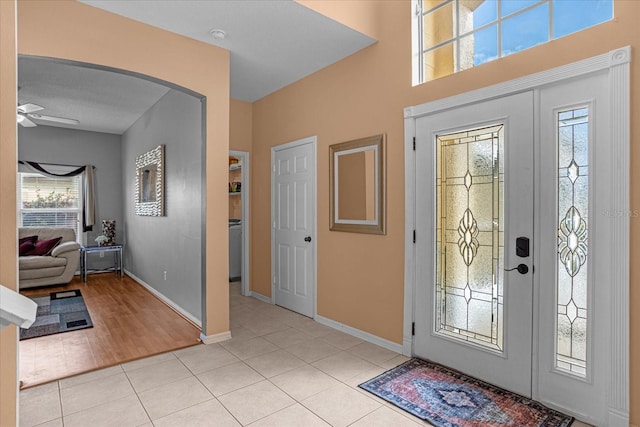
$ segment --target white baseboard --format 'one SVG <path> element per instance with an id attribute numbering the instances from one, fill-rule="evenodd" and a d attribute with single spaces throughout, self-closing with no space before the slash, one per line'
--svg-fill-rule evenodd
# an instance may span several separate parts
<path id="1" fill-rule="evenodd" d="M 253 297 L 261 301 L 265 302 L 269 304 L 273 304 L 272 298 L 268 297 L 254 291 L 250 291 L 249 294 L 249 296 Z"/>
<path id="2" fill-rule="evenodd" d="M 134 280 L 166 304 L 176 311 L 181 315 L 196 325 L 200 328 L 202 328 L 202 322 L 170 299 L 133 274 L 129 271 L 125 269 L 124 271 L 126 275 L 130 276 Z"/>
<path id="3" fill-rule="evenodd" d="M 629 413 L 627 412 L 623 413 L 617 410 L 610 408 L 608 412 L 608 426 L 613 427 L 625 427 L 629 426 Z"/>
<path id="4" fill-rule="evenodd" d="M 224 332 L 212 335 L 206 336 L 202 333 L 200 334 L 200 338 L 203 343 L 206 344 L 211 344 L 228 340 L 232 338 L 231 333 L 230 331 L 225 331 L 227 332 Z"/>
<path id="5" fill-rule="evenodd" d="M 395 343 L 385 339 L 347 325 L 343 324 L 317 314 L 314 319 L 319 323 L 344 332 L 368 342 L 398 353 L 403 354 L 403 348 L 402 344 Z"/>

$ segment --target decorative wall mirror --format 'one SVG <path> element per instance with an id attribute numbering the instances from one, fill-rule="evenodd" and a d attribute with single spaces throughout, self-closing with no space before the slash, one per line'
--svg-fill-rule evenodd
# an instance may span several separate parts
<path id="1" fill-rule="evenodd" d="M 143 216 L 164 216 L 164 145 L 160 145 L 154 149 L 137 157 L 136 160 L 136 197 L 135 214 Z"/>
<path id="2" fill-rule="evenodd" d="M 386 234 L 386 222 L 385 213 L 386 205 L 385 134 L 334 144 L 329 147 L 330 155 L 330 230 L 374 234 Z"/>

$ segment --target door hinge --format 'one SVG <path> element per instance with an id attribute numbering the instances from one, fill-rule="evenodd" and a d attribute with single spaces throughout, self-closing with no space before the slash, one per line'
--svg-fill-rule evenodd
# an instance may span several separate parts
<path id="1" fill-rule="evenodd" d="M 412 336 L 415 336 L 415 322 L 412 322 Z"/>
<path id="2" fill-rule="evenodd" d="M 413 137 L 413 151 L 417 150 L 416 149 L 416 137 Z"/>
<path id="3" fill-rule="evenodd" d="M 415 245 L 416 241 L 416 230 L 413 230 L 413 242 Z"/>

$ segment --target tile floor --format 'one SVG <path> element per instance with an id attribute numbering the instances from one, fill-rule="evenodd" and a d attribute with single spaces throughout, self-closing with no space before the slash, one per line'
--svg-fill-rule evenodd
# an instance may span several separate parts
<path id="1" fill-rule="evenodd" d="M 20 397 L 20 426 L 64 427 L 83 426 L 245 426 L 406 426 L 429 425 L 358 388 L 358 384 L 404 361 L 406 357 L 325 326 L 289 311 L 251 298 L 241 297 L 238 284 L 230 284 L 231 327 L 233 339 L 217 344 L 196 346 L 65 379 L 22 391 Z"/>

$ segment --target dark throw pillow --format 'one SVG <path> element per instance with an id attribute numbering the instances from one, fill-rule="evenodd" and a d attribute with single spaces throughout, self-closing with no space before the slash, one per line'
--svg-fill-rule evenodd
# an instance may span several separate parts
<path id="1" fill-rule="evenodd" d="M 48 255 L 59 242 L 61 241 L 62 237 L 58 237 L 53 239 L 47 240 L 42 240 L 36 241 L 34 249 L 26 253 L 27 256 L 31 256 L 35 255 L 42 256 Z"/>
<path id="2" fill-rule="evenodd" d="M 20 238 L 19 241 L 19 246 L 26 242 L 35 243 L 37 240 L 37 235 L 32 235 L 34 236 L 29 236 Z"/>
<path id="3" fill-rule="evenodd" d="M 33 242 L 29 241 L 24 241 L 26 242 L 22 242 L 19 246 L 19 256 L 24 256 L 29 252 L 35 248 L 35 246 Z"/>

